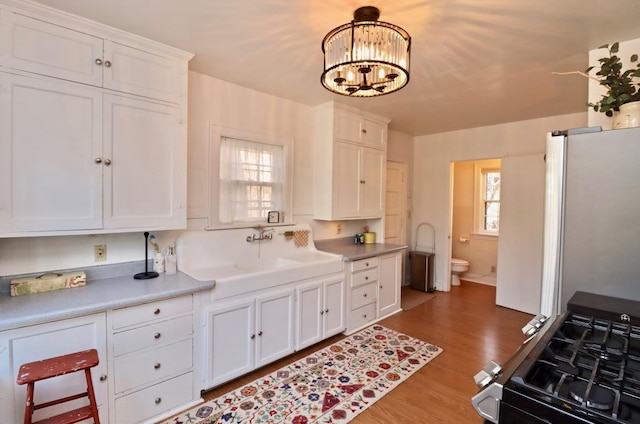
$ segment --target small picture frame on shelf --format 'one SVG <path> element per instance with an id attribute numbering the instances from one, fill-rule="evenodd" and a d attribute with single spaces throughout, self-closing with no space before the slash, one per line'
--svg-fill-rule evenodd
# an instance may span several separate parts
<path id="1" fill-rule="evenodd" d="M 268 214 L 268 218 L 267 222 L 270 223 L 278 223 L 279 221 L 280 215 L 279 211 L 269 211 Z"/>

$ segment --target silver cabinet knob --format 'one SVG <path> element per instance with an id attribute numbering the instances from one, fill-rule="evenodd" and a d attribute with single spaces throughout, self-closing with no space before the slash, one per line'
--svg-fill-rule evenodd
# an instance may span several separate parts
<path id="1" fill-rule="evenodd" d="M 107 60 L 107 61 L 104 62 L 104 66 L 108 68 L 109 68 L 113 65 L 112 64 L 111 62 Z"/>
<path id="2" fill-rule="evenodd" d="M 108 166 L 112 164 L 112 161 L 109 159 L 107 159 L 104 161 L 106 166 Z"/>
<path id="3" fill-rule="evenodd" d="M 370 278 L 368 276 L 365 276 L 365 281 L 366 281 Z"/>
<path id="4" fill-rule="evenodd" d="M 103 63 L 103 62 L 100 58 L 96 58 L 95 60 L 95 64 L 98 65 L 102 65 Z"/>
<path id="5" fill-rule="evenodd" d="M 154 369 L 156 369 L 156 370 L 161 368 L 161 364 L 159 363 L 155 363 L 154 365 Z"/>
<path id="6" fill-rule="evenodd" d="M 99 378 L 100 381 L 105 381 L 107 380 L 107 376 L 106 374 L 102 374 Z"/>
<path id="7" fill-rule="evenodd" d="M 359 180 L 360 184 L 364 184 L 367 182 L 364 180 L 360 180 L 360 182 Z"/>
<path id="8" fill-rule="evenodd" d="M 102 158 L 98 158 L 100 157 L 96 158 L 95 159 L 95 163 L 99 164 L 102 163 Z"/>
<path id="9" fill-rule="evenodd" d="M 155 398 L 155 404 L 160 404 L 162 400 L 160 397 L 156 397 L 158 398 Z"/>
<path id="10" fill-rule="evenodd" d="M 258 334 L 258 336 L 262 336 L 263 332 L 261 330 Z"/>
<path id="11" fill-rule="evenodd" d="M 368 133 L 367 132 L 367 131 L 364 127 L 362 130 L 363 135 L 364 134 Z"/>
<path id="12" fill-rule="evenodd" d="M 366 298 L 367 296 L 366 292 L 363 296 Z"/>
<path id="13" fill-rule="evenodd" d="M 329 308 L 325 309 L 324 313 L 325 311 L 325 313 L 329 313 L 329 309 L 327 309 Z"/>
<path id="14" fill-rule="evenodd" d="M 251 337 L 251 339 L 255 339 L 255 334 L 252 334 Z"/>
<path id="15" fill-rule="evenodd" d="M 155 339 L 160 339 L 161 335 L 161 333 L 157 332 L 159 333 L 155 333 L 154 336 Z"/>
<path id="16" fill-rule="evenodd" d="M 324 313 L 324 312 L 322 309 L 320 312 L 320 315 L 323 315 Z"/>
<path id="17" fill-rule="evenodd" d="M 153 313 L 156 315 L 158 315 L 160 313 L 160 309 L 158 308 L 156 308 Z"/>
<path id="18" fill-rule="evenodd" d="M 363 318 L 367 319 L 365 318 L 367 318 L 367 314 L 363 314 Z"/>

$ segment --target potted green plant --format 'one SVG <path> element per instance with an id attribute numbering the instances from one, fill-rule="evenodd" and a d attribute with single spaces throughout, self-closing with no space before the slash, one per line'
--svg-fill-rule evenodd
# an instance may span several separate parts
<path id="1" fill-rule="evenodd" d="M 633 102 L 640 101 L 640 80 L 635 80 L 640 78 L 640 63 L 629 69 L 623 70 L 623 65 L 618 54 L 620 43 L 616 42 L 610 45 L 606 44 L 598 48 L 607 49 L 608 55 L 599 59 L 599 68 L 595 74 L 595 77 L 588 73 L 597 67 L 593 66 L 588 67 L 584 72 L 574 71 L 561 73 L 553 72 L 558 75 L 578 74 L 597 81 L 601 85 L 607 88 L 607 92 L 599 101 L 587 104 L 595 111 L 603 113 L 607 116 L 611 117 L 615 112 L 619 111 L 621 106 Z M 638 62 L 638 54 L 632 54 L 629 61 L 633 64 Z"/>

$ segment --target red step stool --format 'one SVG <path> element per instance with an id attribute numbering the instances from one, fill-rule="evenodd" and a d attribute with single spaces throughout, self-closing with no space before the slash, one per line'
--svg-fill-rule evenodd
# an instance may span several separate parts
<path id="1" fill-rule="evenodd" d="M 99 424 L 98 410 L 95 398 L 90 369 L 100 363 L 96 349 L 82 351 L 24 364 L 20 367 L 16 381 L 20 385 L 28 384 L 27 391 L 24 424 L 32 424 L 32 414 L 35 410 L 52 406 L 84 397 L 88 397 L 89 405 L 79 408 L 39 421 L 33 424 L 67 424 L 76 423 L 89 418 L 93 418 L 95 424 Z M 34 390 L 35 382 L 84 370 L 88 388 L 86 392 L 77 394 L 36 405 L 34 403 Z"/>

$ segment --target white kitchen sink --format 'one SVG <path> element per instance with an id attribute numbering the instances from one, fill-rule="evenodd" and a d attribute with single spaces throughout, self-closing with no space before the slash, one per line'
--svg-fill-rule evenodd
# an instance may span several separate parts
<path id="1" fill-rule="evenodd" d="M 246 236 L 255 230 L 249 229 L 238 229 L 221 231 L 191 231 L 181 234 L 177 241 L 178 267 L 181 271 L 200 281 L 208 281 L 215 280 L 215 286 L 212 292 L 212 298 L 218 299 L 327 275 L 343 271 L 342 256 L 316 250 L 310 238 L 309 245 L 297 248 L 293 242 L 276 233 L 272 240 L 246 242 Z"/>

